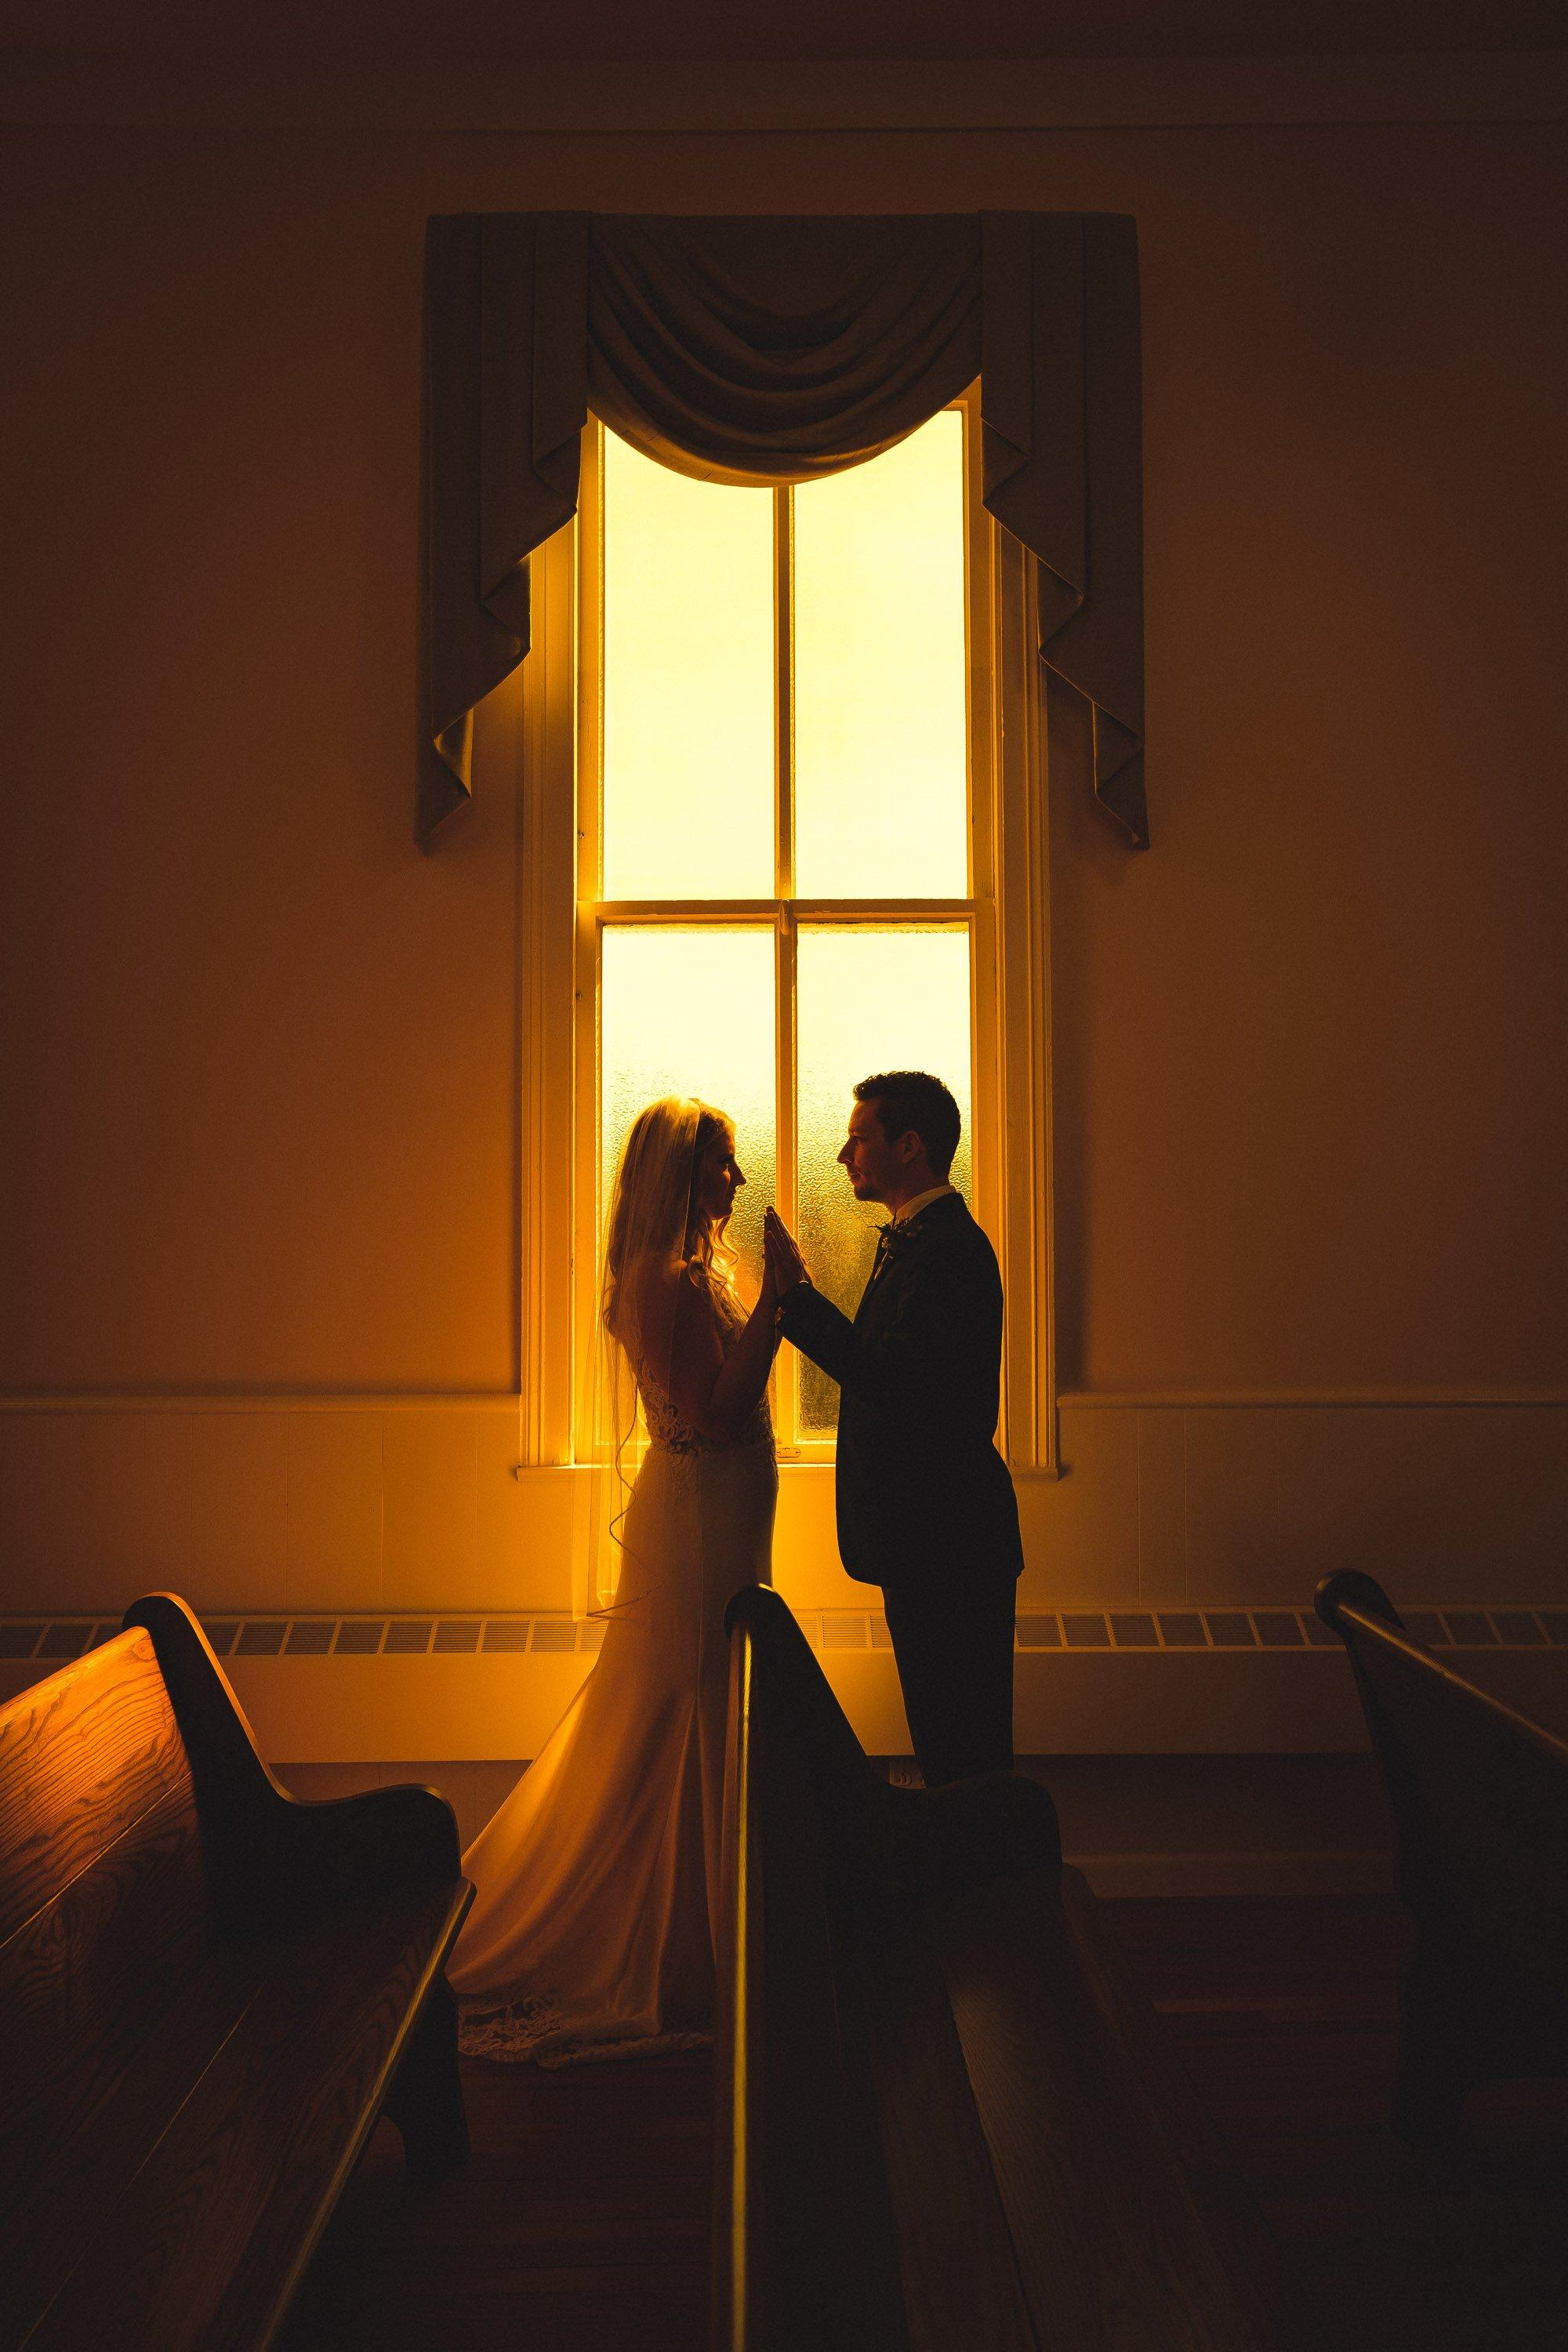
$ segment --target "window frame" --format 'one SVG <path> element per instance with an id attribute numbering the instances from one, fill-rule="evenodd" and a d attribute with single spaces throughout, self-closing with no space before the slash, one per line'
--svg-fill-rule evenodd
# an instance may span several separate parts
<path id="1" fill-rule="evenodd" d="M 579 1459 L 574 1435 L 587 1427 L 598 1250 L 599 960 L 605 922 L 757 923 L 774 929 L 779 1199 L 791 1201 L 795 1188 L 793 965 L 800 923 L 907 919 L 965 923 L 970 936 L 973 1211 L 997 1247 L 1009 1297 L 1000 1439 L 1017 1476 L 1058 1475 L 1051 1289 L 1048 886 L 1043 695 L 1030 563 L 983 507 L 978 384 L 950 404 L 965 412 L 965 646 L 969 742 L 969 894 L 962 899 L 799 900 L 789 887 L 789 697 L 777 695 L 775 895 L 771 900 L 606 901 L 598 899 L 600 741 L 602 733 L 600 433 L 596 419 L 585 429 L 578 516 L 533 556 L 533 650 L 524 665 L 520 840 L 521 1003 L 520 1472 Z M 780 1445 L 785 1473 L 831 1465 L 832 1441 L 807 1439 Z M 796 1370 L 786 1349 L 776 1370 L 782 1426 L 793 1430 Z M 775 591 L 788 587 L 789 533 L 775 528 Z M 780 658 L 788 656 L 789 596 L 774 593 Z"/>

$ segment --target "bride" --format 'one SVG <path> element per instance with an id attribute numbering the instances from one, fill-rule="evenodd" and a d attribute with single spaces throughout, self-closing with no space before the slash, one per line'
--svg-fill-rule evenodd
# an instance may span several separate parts
<path id="1" fill-rule="evenodd" d="M 625 1143 L 608 1219 L 599 1324 L 605 1394 L 619 1478 L 640 1403 L 648 1443 L 616 1533 L 621 1573 L 596 1664 L 530 1768 L 463 1858 L 478 1893 L 447 1972 L 463 2006 L 462 2047 L 479 2054 L 557 2063 L 694 2045 L 708 2039 L 713 1994 L 728 1664 L 723 1610 L 736 1590 L 768 1578 L 777 1480 L 765 1388 L 777 1339 L 772 1271 L 749 1315 L 737 1299 L 724 1232 L 742 1176 L 729 1118 L 696 1099 L 662 1098 L 640 1112 Z"/>

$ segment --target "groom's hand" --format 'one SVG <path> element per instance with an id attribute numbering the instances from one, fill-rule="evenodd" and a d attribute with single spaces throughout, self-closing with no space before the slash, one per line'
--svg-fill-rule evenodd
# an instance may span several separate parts
<path id="1" fill-rule="evenodd" d="M 776 1290 L 781 1298 L 809 1277 L 805 1264 L 793 1237 L 773 1207 L 764 1211 L 763 1237 L 768 1262 L 773 1273 Z"/>

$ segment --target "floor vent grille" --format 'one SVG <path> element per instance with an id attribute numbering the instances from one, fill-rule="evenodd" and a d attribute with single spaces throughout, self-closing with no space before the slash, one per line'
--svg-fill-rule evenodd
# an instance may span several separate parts
<path id="1" fill-rule="evenodd" d="M 207 1638 L 220 1659 L 455 1656 L 596 1653 L 603 1642 L 605 1620 L 558 1612 L 493 1615 L 244 1615 L 232 1612 L 203 1620 Z M 1340 1652 L 1339 1638 L 1310 1612 L 1270 1606 L 1215 1609 L 1025 1611 L 1017 1617 L 1016 1647 L 1020 1652 Z M 1413 1639 L 1432 1650 L 1568 1650 L 1568 1608 L 1421 1606 L 1404 1611 L 1405 1623 Z M 82 1654 L 119 1632 L 119 1620 L 36 1612 L 0 1618 L 0 1661 L 45 1660 L 58 1665 Z M 887 1650 L 891 1643 L 880 1611 L 797 1612 L 812 1646 L 828 1652 Z"/>

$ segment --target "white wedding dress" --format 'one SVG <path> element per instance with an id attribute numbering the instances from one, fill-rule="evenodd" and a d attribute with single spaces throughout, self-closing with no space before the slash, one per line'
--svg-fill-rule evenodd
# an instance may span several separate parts
<path id="1" fill-rule="evenodd" d="M 556 2064 L 703 2044 L 711 2033 L 729 1664 L 723 1611 L 736 1590 L 768 1579 L 777 1482 L 771 1423 L 765 1396 L 733 1441 L 716 1444 L 687 1427 L 663 1393 L 645 1378 L 638 1384 L 649 1440 L 626 1515 L 620 1577 L 597 1662 L 531 1765 L 463 1858 L 478 1892 L 447 1972 L 462 2005 L 461 2047 L 478 2054 Z M 731 1345 L 741 1321 L 724 1292 L 713 1291 Z"/>

